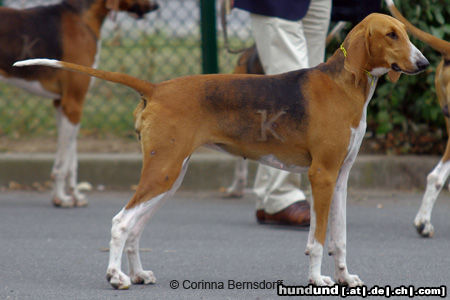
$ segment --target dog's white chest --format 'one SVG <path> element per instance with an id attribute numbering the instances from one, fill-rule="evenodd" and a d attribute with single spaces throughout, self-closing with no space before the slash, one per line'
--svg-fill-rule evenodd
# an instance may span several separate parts
<path id="1" fill-rule="evenodd" d="M 0 75 L 0 82 L 4 82 L 5 83 L 10 84 L 23 89 L 33 94 L 44 97 L 54 99 L 59 99 L 60 95 L 57 94 L 49 91 L 44 88 L 39 81 L 30 81 L 22 79 L 10 77 L 12 78 L 10 78 Z"/>
<path id="2" fill-rule="evenodd" d="M 351 133 L 347 156 L 344 162 L 344 164 L 349 163 L 353 164 L 354 160 L 355 160 L 357 155 L 366 131 L 366 111 L 364 111 L 363 116 L 357 128 L 351 128 Z"/>
<path id="3" fill-rule="evenodd" d="M 366 131 L 367 123 L 366 119 L 367 115 L 367 107 L 372 97 L 376 87 L 378 78 L 374 77 L 375 78 L 369 78 L 370 85 L 370 89 L 365 103 L 360 121 L 358 127 L 354 128 L 351 128 L 351 133 L 350 140 L 348 148 L 348 153 L 346 159 L 344 160 L 344 164 L 353 164 L 354 160 L 355 160 L 357 155 Z"/>

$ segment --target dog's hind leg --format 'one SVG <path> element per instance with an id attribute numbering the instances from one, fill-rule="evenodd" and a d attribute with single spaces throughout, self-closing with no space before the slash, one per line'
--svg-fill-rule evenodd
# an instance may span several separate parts
<path id="1" fill-rule="evenodd" d="M 127 205 L 114 217 L 112 222 L 109 265 L 107 271 L 107 279 L 114 288 L 121 289 L 128 289 L 132 282 L 137 283 L 151 283 L 155 280 L 152 272 L 143 270 L 139 257 L 138 250 L 139 239 L 145 224 L 160 205 L 177 190 L 181 183 L 187 168 L 188 158 L 192 149 L 185 146 L 182 150 L 174 144 L 175 138 L 169 139 L 169 143 L 161 144 L 161 136 L 168 137 L 154 127 L 152 132 L 156 132 L 159 136 L 153 139 L 147 134 L 142 134 L 143 167 L 139 184 L 134 195 Z M 121 264 L 122 254 L 125 249 L 128 255 L 131 279 L 121 271 Z M 149 142 L 152 140 L 160 140 L 157 142 Z"/>
<path id="2" fill-rule="evenodd" d="M 431 215 L 434 204 L 448 177 L 450 173 L 450 160 L 444 160 L 445 154 L 444 157 L 427 177 L 427 184 L 425 193 L 423 197 L 421 206 L 415 218 L 414 223 L 418 233 L 424 237 L 432 237 L 434 233 L 434 228 L 431 222 Z M 450 150 L 450 139 L 446 148 Z"/>
<path id="3" fill-rule="evenodd" d="M 189 158 L 186 158 L 183 164 L 180 174 L 170 190 L 164 194 L 161 200 L 136 222 L 130 233 L 125 245 L 125 252 L 127 253 L 129 265 L 129 273 L 132 283 L 137 284 L 145 284 L 154 283 L 156 280 L 152 271 L 144 271 L 141 262 L 139 254 L 139 240 L 145 225 L 150 218 L 154 213 L 158 207 L 162 204 L 164 200 L 172 196 L 180 186 L 184 177 L 188 167 Z"/>
<path id="4" fill-rule="evenodd" d="M 147 185 L 147 181 L 143 182 L 144 173 L 142 177 L 135 195 L 125 208 L 122 209 L 113 219 L 112 223 L 110 249 L 110 256 L 107 274 L 107 279 L 114 288 L 121 289 L 127 289 L 131 285 L 131 281 L 134 283 L 154 283 L 155 279 L 152 271 L 144 271 L 141 264 L 138 251 L 139 239 L 146 223 L 150 218 L 166 199 L 173 195 L 180 185 L 187 167 L 188 159 L 186 159 L 180 173 L 180 167 L 178 170 L 179 174 L 178 179 L 173 182 L 173 186 L 165 191 L 155 196 L 150 196 L 150 200 L 144 202 L 140 202 L 150 189 L 146 187 L 142 188 Z M 125 249 L 128 256 L 131 279 L 121 271 L 121 262 L 122 254 Z M 162 174 L 159 172 L 152 177 Z M 136 206 L 130 206 L 137 202 Z"/>

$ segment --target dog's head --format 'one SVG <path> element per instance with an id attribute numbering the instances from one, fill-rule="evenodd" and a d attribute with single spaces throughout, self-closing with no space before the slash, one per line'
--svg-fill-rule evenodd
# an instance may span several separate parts
<path id="1" fill-rule="evenodd" d="M 158 9 L 159 5 L 155 1 L 151 0 L 106 0 L 106 8 L 110 10 L 117 11 L 125 11 L 129 13 L 134 14 L 139 18 L 141 18 L 147 13 Z"/>
<path id="2" fill-rule="evenodd" d="M 345 68 L 349 71 L 355 74 L 357 84 L 363 75 L 365 70 L 376 76 L 380 76 L 387 73 L 391 81 L 396 82 L 402 73 L 409 74 L 416 74 L 424 70 L 429 64 L 428 60 L 422 54 L 409 40 L 404 24 L 392 17 L 386 15 L 374 13 L 368 16 L 351 30 L 344 42 L 344 46 L 346 50 L 347 54 L 345 61 Z"/>

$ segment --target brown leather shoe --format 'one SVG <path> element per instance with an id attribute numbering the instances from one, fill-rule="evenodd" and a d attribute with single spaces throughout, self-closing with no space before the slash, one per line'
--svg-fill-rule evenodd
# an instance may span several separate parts
<path id="1" fill-rule="evenodd" d="M 302 200 L 294 203 L 289 206 L 281 211 L 277 213 L 273 214 L 268 214 L 262 209 L 256 211 L 256 216 L 258 223 L 263 224 L 276 224 L 283 225 L 300 226 L 302 227 L 309 226 L 310 222 L 310 208 L 309 204 L 306 200 Z"/>

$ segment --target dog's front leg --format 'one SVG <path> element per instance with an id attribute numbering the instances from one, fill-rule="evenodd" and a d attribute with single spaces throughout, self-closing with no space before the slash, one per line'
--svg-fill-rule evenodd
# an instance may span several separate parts
<path id="1" fill-rule="evenodd" d="M 346 284 L 351 287 L 363 285 L 363 283 L 358 276 L 349 274 L 346 261 L 346 210 L 347 188 L 347 184 L 350 170 L 353 163 L 354 159 L 350 159 L 345 161 L 339 173 L 331 206 L 330 219 L 330 228 L 329 255 L 334 255 L 335 265 L 335 275 L 334 279 L 341 284 Z"/>
<path id="2" fill-rule="evenodd" d="M 75 124 L 71 123 L 64 113 L 61 107 L 57 107 L 58 138 L 57 151 L 55 160 L 52 171 L 52 176 L 54 179 L 53 203 L 57 206 L 68 207 L 73 207 L 74 202 L 71 196 L 66 194 L 66 181 L 71 165 L 71 155 L 74 148 L 76 148 L 76 139 L 79 129 L 79 124 Z"/>
<path id="3" fill-rule="evenodd" d="M 332 198 L 337 175 L 337 171 L 333 167 L 313 162 L 308 173 L 312 189 L 311 214 L 311 221 L 307 247 L 305 253 L 310 256 L 309 278 L 309 282 L 315 285 L 321 286 L 326 285 L 333 285 L 334 283 L 330 277 L 321 275 L 321 267 L 323 252 L 323 247 L 325 243 L 329 211 Z"/>

